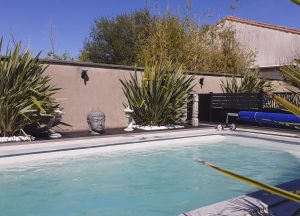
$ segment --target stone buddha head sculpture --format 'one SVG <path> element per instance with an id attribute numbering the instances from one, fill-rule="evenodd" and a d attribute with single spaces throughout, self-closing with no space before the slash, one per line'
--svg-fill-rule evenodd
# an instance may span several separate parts
<path id="1" fill-rule="evenodd" d="M 89 128 L 90 134 L 94 135 L 98 135 L 102 133 L 105 127 L 105 116 L 104 112 L 103 112 L 99 109 L 98 108 L 94 108 L 88 113 L 87 117 L 87 121 Z"/>

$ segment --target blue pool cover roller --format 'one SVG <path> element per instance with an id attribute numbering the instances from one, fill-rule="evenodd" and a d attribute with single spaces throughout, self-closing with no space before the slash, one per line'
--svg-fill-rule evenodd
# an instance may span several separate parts
<path id="1" fill-rule="evenodd" d="M 251 122 L 255 122 L 263 124 L 278 125 L 286 125 L 295 126 L 295 125 L 299 126 L 300 124 L 300 118 L 297 116 L 293 114 L 274 113 L 262 112 L 254 112 L 246 111 L 242 111 L 238 113 L 238 116 L 239 120 Z"/>

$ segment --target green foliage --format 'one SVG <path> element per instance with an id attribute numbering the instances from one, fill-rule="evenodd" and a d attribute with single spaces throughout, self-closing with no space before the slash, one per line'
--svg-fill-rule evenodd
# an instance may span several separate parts
<path id="1" fill-rule="evenodd" d="M 181 65 L 185 54 L 185 32 L 183 24 L 178 16 L 174 16 L 169 13 L 167 13 L 166 17 L 156 17 L 153 24 L 148 29 L 148 37 L 144 39 L 140 44 L 140 51 L 137 55 L 137 61 L 138 65 L 142 65 L 146 62 L 152 64 L 159 61 L 171 61 L 177 65 Z"/>
<path id="2" fill-rule="evenodd" d="M 300 60 L 295 60 L 295 63 L 291 65 L 287 65 L 282 67 L 281 70 L 281 72 L 287 82 L 289 82 L 293 85 L 297 87 L 300 87 Z"/>
<path id="3" fill-rule="evenodd" d="M 291 103 L 283 98 L 279 96 L 274 95 L 272 92 L 269 92 L 268 95 L 274 99 L 274 100 L 285 108 L 292 113 L 298 116 L 299 118 L 300 116 L 300 107 L 297 106 Z"/>
<path id="4" fill-rule="evenodd" d="M 156 64 L 149 66 L 147 64 L 144 71 L 139 78 L 136 71 L 133 75 L 132 73 L 129 80 L 120 80 L 123 86 L 123 91 L 128 101 L 128 104 L 133 111 L 133 118 L 138 125 L 148 125 L 152 126 L 157 125 L 164 125 L 181 123 L 185 114 L 185 110 L 189 95 L 191 92 L 193 87 L 191 84 L 194 78 L 185 74 L 182 70 L 182 68 L 174 68 L 170 61 L 166 63 Z"/>
<path id="5" fill-rule="evenodd" d="M 224 93 L 258 93 L 263 91 L 270 90 L 272 86 L 271 87 L 271 82 L 270 82 L 265 79 L 261 77 L 258 71 L 247 71 L 242 77 L 238 78 L 234 76 L 231 78 L 227 78 L 225 82 L 222 80 L 220 85 L 223 92 Z"/>
<path id="6" fill-rule="evenodd" d="M 39 63 L 39 54 L 33 57 L 28 49 L 23 53 L 20 52 L 21 44 L 20 42 L 16 44 L 14 49 L 7 48 L 5 56 L 6 57 L 0 56 L 0 111 L 1 115 L 0 122 L 0 134 L 7 136 L 8 135 L 12 135 L 19 131 L 29 124 L 38 122 L 41 118 L 41 116 L 51 112 L 59 106 L 52 97 L 58 90 L 49 84 L 50 79 L 48 76 L 42 75 L 47 67 L 42 67 Z M 2 47 L 2 38 L 0 44 L 0 52 Z"/>
<path id="7" fill-rule="evenodd" d="M 286 80 L 295 86 L 299 88 L 300 86 L 300 60 L 295 60 L 295 64 L 281 67 L 281 71 Z M 269 96 L 271 96 L 274 100 L 285 108 L 292 113 L 300 117 L 300 107 L 299 107 L 280 97 L 275 95 L 271 92 L 268 92 Z M 298 92 L 294 92 L 295 96 L 296 97 L 300 97 L 300 93 Z"/>
<path id="8" fill-rule="evenodd" d="M 284 190 L 279 188 L 264 184 L 255 180 L 248 178 L 232 172 L 219 167 L 212 164 L 206 161 L 198 161 L 202 164 L 204 164 L 214 169 L 223 174 L 240 181 L 247 184 L 264 190 L 270 193 L 275 194 L 284 198 L 300 203 L 300 195 L 299 195 L 295 193 Z"/>
<path id="9" fill-rule="evenodd" d="M 235 31 L 231 28 L 220 25 L 216 26 L 200 25 L 196 18 L 191 17 L 188 11 L 183 19 L 178 13 L 173 14 L 168 11 L 165 15 L 154 16 L 146 9 L 128 14 L 119 15 L 113 19 L 101 18 L 95 21 L 88 39 L 84 44 L 80 57 L 81 60 L 102 63 L 133 65 L 144 66 L 146 62 L 150 64 L 161 61 L 172 61 L 177 67 L 182 66 L 184 70 L 231 73 L 236 74 L 242 73 L 253 63 L 254 57 L 254 53 L 241 48 L 235 37 Z"/>
<path id="10" fill-rule="evenodd" d="M 46 59 L 60 60 L 63 61 L 70 61 L 74 60 L 69 54 L 66 50 L 62 55 L 59 55 L 57 54 L 53 51 L 49 51 L 47 54 Z"/>
<path id="11" fill-rule="evenodd" d="M 247 71 L 254 61 L 255 54 L 253 52 L 244 50 L 235 37 L 236 33 L 235 30 L 230 27 L 222 27 L 221 25 L 220 29 L 216 29 L 210 30 L 216 32 L 217 36 L 212 43 L 212 46 L 208 48 L 210 50 L 212 62 L 212 71 L 216 71 L 220 72 L 236 74 L 242 74 Z"/>
<path id="12" fill-rule="evenodd" d="M 292 2 L 298 5 L 300 5 L 300 0 L 291 0 Z"/>
<path id="13" fill-rule="evenodd" d="M 53 25 L 51 25 L 50 28 L 50 40 L 51 50 L 47 53 L 46 58 L 47 59 L 57 60 L 64 61 L 69 61 L 74 60 L 67 51 L 64 51 L 64 53 L 60 55 L 54 50 L 56 50 L 55 48 L 56 40 L 55 33 L 55 29 Z"/>
<path id="14" fill-rule="evenodd" d="M 157 17 L 154 23 L 149 30 L 149 35 L 144 41 L 144 43 L 140 43 L 141 49 L 138 55 L 138 65 L 140 65 L 147 60 L 154 62 L 164 59 L 169 60 L 178 65 L 182 65 L 184 69 L 193 71 L 212 72 L 217 72 L 239 74 L 246 70 L 253 62 L 254 58 L 254 53 L 243 50 L 235 37 L 235 31 L 229 27 L 219 26 L 211 26 L 205 25 L 201 26 L 192 18 L 187 14 L 185 19 L 181 19 L 179 15 L 167 13 L 165 17 Z"/>
<path id="15" fill-rule="evenodd" d="M 139 50 L 139 41 L 146 37 L 147 33 L 147 28 L 152 22 L 152 18 L 149 11 L 145 8 L 144 10 L 138 11 L 128 14 L 119 15 L 112 19 L 110 19 L 103 17 L 95 21 L 91 29 L 90 35 L 88 39 L 84 42 L 84 46 L 81 52 L 80 56 L 80 60 L 85 61 L 89 61 L 99 63 L 117 64 L 130 65 L 134 65 L 136 61 L 136 57 Z"/>

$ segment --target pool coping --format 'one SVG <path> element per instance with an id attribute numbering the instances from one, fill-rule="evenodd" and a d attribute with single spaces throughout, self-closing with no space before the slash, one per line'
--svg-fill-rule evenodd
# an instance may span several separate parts
<path id="1" fill-rule="evenodd" d="M 253 129 L 240 128 L 235 131 L 226 130 L 220 131 L 210 128 L 194 128 L 196 129 L 177 130 L 155 131 L 147 133 L 137 133 L 114 135 L 92 137 L 62 139 L 38 142 L 26 143 L 20 143 L 12 145 L 6 145 L 0 146 L 0 166 L 4 159 L 10 158 L 10 161 L 18 161 L 18 158 L 25 156 L 30 156 L 39 155 L 39 158 L 44 158 L 41 156 L 53 153 L 60 153 L 62 157 L 64 152 L 96 149 L 106 147 L 116 147 L 124 145 L 128 145 L 146 143 L 156 141 L 174 140 L 179 139 L 191 138 L 215 135 L 241 137 L 254 138 L 258 138 L 262 140 L 270 140 L 276 142 L 286 142 L 284 143 L 300 146 L 300 138 L 299 134 L 289 133 L 284 132 L 282 133 Z M 298 153 L 300 154 L 300 149 Z"/>
<path id="2" fill-rule="evenodd" d="M 221 135 L 225 136 L 228 135 L 238 137 L 258 138 L 264 140 L 269 140 L 277 142 L 281 142 L 283 141 L 290 144 L 300 145 L 300 134 L 294 134 L 284 132 L 280 133 L 276 132 L 253 129 L 238 129 L 235 131 L 226 130 L 222 131 L 218 131 L 210 128 L 195 128 L 197 129 L 179 130 L 154 131 L 149 133 L 142 133 L 126 134 L 91 137 L 64 139 L 35 142 L 0 145 L 0 158 L 13 157 L 25 155 L 36 154 L 52 153 L 52 152 L 77 150 L 113 146 L 125 145 L 137 143 L 142 143 L 154 141 L 161 141 L 168 140 L 189 138 L 214 135 Z"/>
<path id="3" fill-rule="evenodd" d="M 102 137 L 88 137 L 80 139 L 73 139 L 61 140 L 46 142 L 45 141 L 40 143 L 36 142 L 16 145 L 10 145 L 0 146 L 0 158 L 15 157 L 24 155 L 50 153 L 54 152 L 67 151 L 98 148 L 102 147 L 115 146 L 150 142 L 157 141 L 171 140 L 176 139 L 191 138 L 195 137 L 204 136 L 219 135 L 220 133 L 211 129 L 203 129 L 199 130 L 173 131 L 147 133 L 122 135 L 114 135 Z"/>

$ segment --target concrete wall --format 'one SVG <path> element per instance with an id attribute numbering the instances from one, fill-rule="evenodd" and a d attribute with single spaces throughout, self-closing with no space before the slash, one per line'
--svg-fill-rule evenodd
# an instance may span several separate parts
<path id="1" fill-rule="evenodd" d="M 62 127 L 63 130 L 68 131 L 87 130 L 86 115 L 93 107 L 99 107 L 106 115 L 106 128 L 110 128 L 125 127 L 127 123 L 123 110 L 124 108 L 122 103 L 128 103 L 122 91 L 122 86 L 119 80 L 122 79 L 128 79 L 131 73 L 135 72 L 133 67 L 100 64 L 73 62 L 63 62 L 51 60 L 46 62 L 49 66 L 45 73 L 50 76 L 52 84 L 61 89 L 56 96 L 57 99 L 64 109 L 65 114 L 63 117 L 63 121 L 73 126 L 72 128 L 66 127 Z M 222 92 L 220 86 L 221 80 L 224 80 L 231 75 L 199 73 L 188 72 L 188 74 L 196 76 L 193 84 L 195 84 L 194 91 L 196 93 L 207 93 L 212 92 L 217 93 Z M 82 70 L 88 70 L 89 80 L 86 85 L 81 77 Z M 274 81 L 277 91 L 284 91 L 279 81 Z M 204 85 L 202 89 L 200 88 L 199 81 L 200 78 L 204 78 Z M 142 69 L 138 68 L 138 73 L 142 73 Z"/>
<path id="2" fill-rule="evenodd" d="M 106 127 L 111 128 L 122 127 L 126 126 L 127 121 L 124 115 L 122 102 L 127 103 L 126 99 L 122 91 L 122 87 L 119 79 L 128 79 L 130 73 L 133 73 L 134 69 L 130 67 L 108 65 L 72 63 L 61 63 L 54 61 L 49 61 L 50 65 L 46 70 L 46 74 L 50 75 L 52 84 L 61 89 L 56 97 L 64 109 L 65 114 L 63 118 L 63 121 L 74 126 L 71 128 L 63 127 L 64 130 L 87 130 L 86 115 L 93 107 L 99 107 L 106 115 Z M 220 83 L 222 79 L 225 79 L 225 76 L 210 75 L 204 74 L 196 75 L 194 91 L 200 93 L 217 92 L 221 92 Z M 81 77 L 82 70 L 88 70 L 89 80 L 85 86 L 82 78 Z M 204 79 L 204 85 L 202 89 L 200 87 L 199 80 L 202 76 Z"/>
<path id="3" fill-rule="evenodd" d="M 122 91 L 119 79 L 128 78 L 130 71 L 126 70 L 102 68 L 88 67 L 84 66 L 60 65 L 51 64 L 47 69 L 46 72 L 51 78 L 54 85 L 60 88 L 62 88 L 57 95 L 57 98 L 64 109 L 65 114 L 63 118 L 63 121 L 74 126 L 71 130 L 83 130 L 87 129 L 86 116 L 89 111 L 94 107 L 99 107 L 106 115 L 106 127 L 110 128 L 123 126 L 126 124 L 126 120 L 122 111 L 123 107 L 121 103 L 126 101 Z M 84 82 L 81 78 L 81 71 L 87 69 L 88 71 L 89 80 L 85 86 Z"/>

